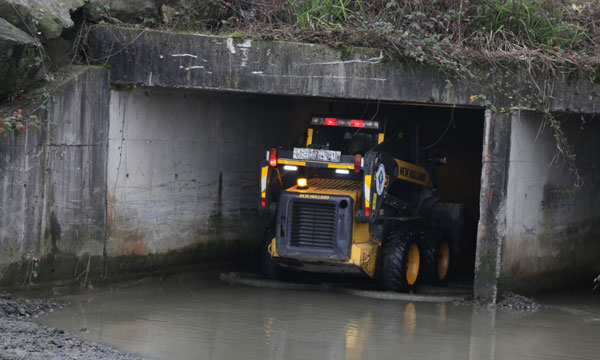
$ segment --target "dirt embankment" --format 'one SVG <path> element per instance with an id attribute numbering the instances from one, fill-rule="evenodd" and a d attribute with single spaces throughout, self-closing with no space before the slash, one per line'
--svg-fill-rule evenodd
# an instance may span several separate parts
<path id="1" fill-rule="evenodd" d="M 0 359 L 101 359 L 143 359 L 140 356 L 116 350 L 106 345 L 78 339 L 73 334 L 32 322 L 30 320 L 46 313 L 65 308 L 70 305 L 46 299 L 32 299 L 16 297 L 3 291 L 0 295 Z"/>

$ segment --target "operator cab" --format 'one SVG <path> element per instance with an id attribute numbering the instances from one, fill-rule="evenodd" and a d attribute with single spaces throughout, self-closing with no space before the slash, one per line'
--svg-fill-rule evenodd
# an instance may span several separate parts
<path id="1" fill-rule="evenodd" d="M 377 121 L 372 121 L 353 119 L 347 119 L 327 117 L 313 117 L 311 121 L 311 127 L 309 130 L 309 140 L 306 145 L 310 148 L 340 151 L 343 155 L 354 155 L 359 154 L 363 156 L 369 150 L 378 144 L 383 137 L 380 128 L 380 123 Z"/>
<path id="2" fill-rule="evenodd" d="M 378 121 L 331 117 L 320 117 L 316 116 L 311 118 L 309 126 L 306 147 L 309 149 L 317 149 L 338 152 L 350 162 L 358 161 L 371 149 L 383 140 L 382 122 Z M 362 180 L 362 171 L 353 171 L 345 169 L 321 168 L 310 168 L 304 175 L 310 178 L 323 178 L 353 180 L 358 181 Z"/>

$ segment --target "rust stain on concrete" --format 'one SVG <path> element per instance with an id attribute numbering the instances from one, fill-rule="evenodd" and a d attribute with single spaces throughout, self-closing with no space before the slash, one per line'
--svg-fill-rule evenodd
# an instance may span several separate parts
<path id="1" fill-rule="evenodd" d="M 136 230 L 132 229 L 120 229 L 120 226 L 117 221 L 117 212 L 116 205 L 117 201 L 114 195 L 109 193 L 107 196 L 107 225 L 110 236 L 109 237 L 109 246 L 112 250 L 112 256 L 127 255 L 147 255 L 151 252 L 145 242 L 145 236 Z"/>
<path id="2" fill-rule="evenodd" d="M 115 219 L 115 212 L 116 214 L 115 207 L 116 199 L 114 195 L 110 194 L 108 191 L 107 196 L 107 222 L 113 222 Z"/>
<path id="3" fill-rule="evenodd" d="M 119 232 L 113 236 L 111 236 L 112 244 L 111 244 L 114 250 L 114 255 L 128 255 L 132 254 L 137 255 L 147 255 L 151 252 L 145 243 L 144 236 L 134 231 L 128 232 Z"/>

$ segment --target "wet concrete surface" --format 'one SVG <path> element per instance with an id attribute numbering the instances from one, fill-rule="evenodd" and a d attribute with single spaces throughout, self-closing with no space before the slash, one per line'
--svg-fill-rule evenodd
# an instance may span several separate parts
<path id="1" fill-rule="evenodd" d="M 178 278 L 119 289 L 64 296 L 61 300 L 72 302 L 72 308 L 41 316 L 37 321 L 52 327 L 69 331 L 82 338 L 108 344 L 119 349 L 159 359 L 461 359 L 598 359 L 600 355 L 600 292 L 591 289 L 536 298 L 545 306 L 543 310 L 532 312 L 510 312 L 478 306 L 462 306 L 451 303 L 428 303 L 372 299 L 326 291 L 305 291 L 273 289 L 226 284 L 218 281 L 216 276 L 208 278 Z"/>

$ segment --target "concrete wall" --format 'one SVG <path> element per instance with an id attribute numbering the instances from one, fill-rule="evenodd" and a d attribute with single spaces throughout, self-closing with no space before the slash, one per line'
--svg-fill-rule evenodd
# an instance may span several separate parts
<path id="1" fill-rule="evenodd" d="M 263 151 L 282 142 L 293 143 L 305 128 L 305 118 L 300 126 L 290 126 L 292 98 L 166 89 L 120 88 L 110 90 L 108 69 L 77 67 L 66 70 L 46 113 L 39 111 L 39 118 L 52 120 L 41 130 L 33 130 L 0 141 L 0 273 L 0 286 L 8 286 L 76 280 L 89 286 L 91 281 L 120 278 L 169 266 L 197 264 L 214 259 L 220 261 L 246 250 L 246 262 L 254 262 L 253 254 L 265 225 L 258 215 L 260 161 Z"/>
<path id="2" fill-rule="evenodd" d="M 563 129 L 577 156 L 577 166 L 584 181 L 584 186 L 573 195 L 561 195 L 557 190 L 568 188 L 573 182 L 566 165 L 557 155 L 557 150 L 552 131 L 549 127 L 542 127 L 542 114 L 525 111 L 512 118 L 506 202 L 506 234 L 502 250 L 502 264 L 500 274 L 500 286 L 523 291 L 557 287 L 583 281 L 590 284 L 593 278 L 600 270 L 600 202 L 597 197 L 600 190 L 600 163 L 597 156 L 600 152 L 600 123 L 597 118 L 582 123 L 580 115 L 563 119 Z"/>
<path id="3" fill-rule="evenodd" d="M 134 84 L 152 87 L 173 87 L 195 89 L 210 89 L 284 95 L 329 97 L 333 98 L 358 99 L 470 104 L 469 99 L 475 89 L 471 87 L 456 86 L 452 89 L 445 89 L 446 78 L 443 74 L 414 63 L 404 63 L 389 61 L 379 49 L 334 49 L 328 46 L 288 42 L 260 41 L 194 34 L 173 33 L 149 30 L 140 30 L 106 26 L 96 26 L 89 35 L 90 56 L 100 63 L 110 63 L 113 84 Z"/>
<path id="4" fill-rule="evenodd" d="M 105 68 L 73 67 L 56 76 L 59 82 L 47 87 L 52 90 L 50 99 L 47 103 L 47 111 L 38 111 L 38 117 L 51 122 L 44 122 L 43 130 L 29 130 L 16 137 L 10 136 L 0 141 L 0 231 L 0 284 L 26 283 L 30 279 L 36 282 L 77 277 L 89 266 L 99 268 L 104 250 L 105 238 L 106 188 L 105 183 L 106 173 L 109 91 L 109 72 Z M 32 257 L 42 258 L 37 267 L 33 266 Z M 38 277 L 32 276 L 32 269 L 37 272 Z"/>
<path id="5" fill-rule="evenodd" d="M 234 247 L 250 248 L 255 247 L 263 229 L 258 216 L 258 202 L 261 153 L 271 144 L 276 144 L 288 137 L 291 128 L 287 125 L 290 98 L 249 96 L 170 89 L 114 89 L 111 94 L 107 184 L 108 188 L 108 230 L 107 256 L 114 258 L 129 255 L 149 256 L 175 250 L 205 248 L 222 249 Z"/>
<path id="6" fill-rule="evenodd" d="M 103 25 L 92 28 L 90 33 L 88 54 L 97 62 L 110 64 L 113 83 L 149 86 L 223 90 L 285 95 L 330 97 L 334 98 L 383 100 L 424 103 L 473 105 L 469 96 L 479 94 L 484 95 L 498 107 L 511 107 L 507 99 L 501 99 L 476 82 L 453 79 L 454 87 L 447 87 L 448 76 L 434 68 L 410 60 L 400 61 L 388 57 L 382 50 L 344 47 L 336 49 L 329 46 L 275 41 L 263 41 L 196 34 L 175 33 L 163 31 L 134 29 Z M 583 80 L 567 80 L 557 76 L 552 80 L 551 108 L 557 110 L 568 108 L 580 112 L 592 112 L 600 106 L 600 87 Z M 531 83 L 525 73 L 520 79 L 512 79 L 518 88 L 530 89 Z M 485 80 L 493 83 L 505 81 L 500 73 L 491 73 L 492 78 Z M 591 94 L 584 97 L 578 94 Z"/>

